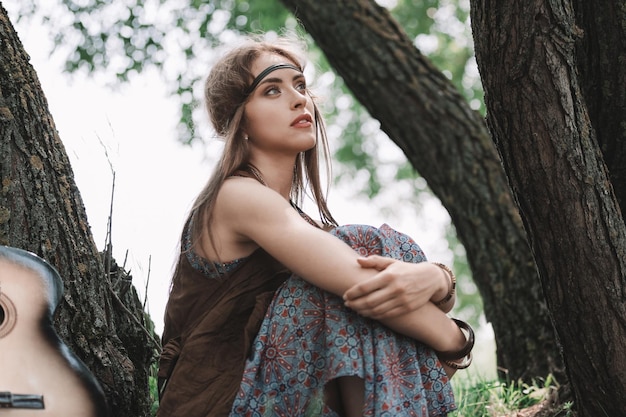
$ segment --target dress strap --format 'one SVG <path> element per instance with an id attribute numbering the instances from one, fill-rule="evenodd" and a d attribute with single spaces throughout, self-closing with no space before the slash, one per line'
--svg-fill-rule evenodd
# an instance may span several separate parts
<path id="1" fill-rule="evenodd" d="M 290 199 L 290 203 L 293 208 L 300 214 L 300 216 L 310 224 L 316 227 L 321 229 L 321 228 L 317 222 L 316 222 L 308 215 L 301 209 L 291 200 Z"/>

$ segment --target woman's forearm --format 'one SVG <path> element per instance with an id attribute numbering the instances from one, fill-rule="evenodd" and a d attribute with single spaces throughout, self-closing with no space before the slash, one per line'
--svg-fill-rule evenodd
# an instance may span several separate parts
<path id="1" fill-rule="evenodd" d="M 466 338 L 454 321 L 432 303 L 427 303 L 422 307 L 406 314 L 388 319 L 380 320 L 386 325 L 396 332 L 406 335 L 427 345 L 437 351 L 444 352 L 457 351 L 463 348 L 466 342 Z"/>

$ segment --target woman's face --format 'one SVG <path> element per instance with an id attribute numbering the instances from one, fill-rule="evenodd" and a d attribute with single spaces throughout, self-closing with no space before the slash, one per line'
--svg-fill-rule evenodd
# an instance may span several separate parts
<path id="1" fill-rule="evenodd" d="M 266 75 L 251 94 L 245 106 L 245 118 L 244 131 L 248 138 L 251 152 L 277 153 L 294 156 L 315 146 L 316 140 L 316 131 L 314 117 L 314 108 L 312 100 L 307 92 L 305 79 L 302 73 L 292 68 L 279 68 Z M 293 64 L 284 57 L 276 54 L 264 53 L 253 63 L 252 72 L 255 78 L 267 68 L 273 65 L 282 63 Z"/>

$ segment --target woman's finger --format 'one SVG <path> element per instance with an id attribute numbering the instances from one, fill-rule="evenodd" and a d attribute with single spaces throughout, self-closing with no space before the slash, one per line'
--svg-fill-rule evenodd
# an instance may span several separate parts
<path id="1" fill-rule="evenodd" d="M 367 296 L 373 293 L 381 290 L 385 288 L 387 284 L 386 274 L 380 273 L 371 278 L 354 285 L 350 288 L 344 293 L 343 297 L 346 301 L 350 300 L 352 301 L 362 297 Z"/>
<path id="2" fill-rule="evenodd" d="M 377 255 L 374 255 L 366 257 L 358 258 L 357 260 L 359 264 L 363 267 L 368 268 L 372 268 L 381 271 L 383 270 L 396 261 L 396 260 L 392 258 L 384 257 Z"/>

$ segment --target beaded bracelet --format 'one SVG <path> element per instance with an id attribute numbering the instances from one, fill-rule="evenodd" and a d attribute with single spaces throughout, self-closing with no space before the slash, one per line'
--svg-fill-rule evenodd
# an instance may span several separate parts
<path id="1" fill-rule="evenodd" d="M 456 285 L 456 278 L 454 274 L 450 268 L 445 265 L 441 263 L 433 262 L 433 264 L 437 266 L 443 270 L 449 277 L 449 281 L 448 292 L 444 298 L 434 303 L 437 307 L 445 304 L 452 298 L 455 293 Z"/>

